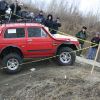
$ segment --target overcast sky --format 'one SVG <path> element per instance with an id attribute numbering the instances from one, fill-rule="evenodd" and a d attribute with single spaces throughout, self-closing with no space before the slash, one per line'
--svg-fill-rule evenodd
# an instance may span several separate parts
<path id="1" fill-rule="evenodd" d="M 91 11 L 94 12 L 96 12 L 98 9 L 98 7 L 100 11 L 100 0 L 79 0 L 80 2 L 79 7 L 80 11 L 84 12 L 83 13 Z M 38 0 L 39 3 L 39 1 L 40 1 L 44 2 L 48 4 L 51 0 Z M 30 0 L 25 0 L 21 0 L 23 1 L 30 2 Z M 33 1 L 37 1 L 37 0 L 31 0 L 31 1 L 35 2 Z M 73 2 L 73 0 L 69 0 L 69 1 Z M 58 1 L 59 1 L 60 0 L 58 0 Z M 77 1 L 78 0 L 76 0 L 76 1 Z M 67 1 L 68 1 L 68 0 L 67 0 Z"/>
<path id="2" fill-rule="evenodd" d="M 84 12 L 85 14 L 85 11 L 93 11 L 94 12 L 98 10 L 98 7 L 100 11 L 100 0 L 79 0 L 81 1 L 80 4 L 80 10 Z"/>

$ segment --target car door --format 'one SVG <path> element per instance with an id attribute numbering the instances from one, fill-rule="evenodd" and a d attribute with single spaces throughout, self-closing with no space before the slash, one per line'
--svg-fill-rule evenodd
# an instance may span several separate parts
<path id="1" fill-rule="evenodd" d="M 38 57 L 51 56 L 53 53 L 53 49 L 52 51 L 53 47 L 52 42 L 52 38 L 49 37 L 49 36 L 43 28 L 35 27 L 28 27 L 27 30 L 28 34 L 27 43 L 27 51 L 29 56 L 34 57 Z"/>
<path id="2" fill-rule="evenodd" d="M 17 47 L 21 50 L 22 50 L 23 53 L 27 52 L 26 51 L 26 38 L 25 29 L 22 27 L 14 28 L 8 27 L 10 28 L 6 28 L 4 31 L 4 34 L 2 34 L 2 38 L 3 37 L 0 43 L 0 46 L 4 47 L 3 48 L 3 49 L 9 46 Z"/>

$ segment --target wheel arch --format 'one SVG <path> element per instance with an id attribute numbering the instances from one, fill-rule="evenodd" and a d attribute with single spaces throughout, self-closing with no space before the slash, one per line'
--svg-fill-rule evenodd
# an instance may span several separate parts
<path id="1" fill-rule="evenodd" d="M 73 51 L 77 50 L 77 46 L 76 48 L 75 44 L 68 43 L 64 43 L 62 44 L 57 47 L 56 53 L 57 55 L 57 52 L 61 49 L 59 48 L 68 47 L 72 49 L 73 49 Z"/>
<path id="2" fill-rule="evenodd" d="M 15 53 L 19 54 L 23 59 L 24 56 L 20 48 L 16 46 L 8 46 L 4 48 L 3 48 L 1 52 L 0 53 L 0 58 L 3 59 L 3 57 L 10 53 Z"/>

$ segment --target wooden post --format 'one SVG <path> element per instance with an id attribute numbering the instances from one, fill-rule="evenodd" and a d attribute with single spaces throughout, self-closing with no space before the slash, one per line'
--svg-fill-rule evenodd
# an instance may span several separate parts
<path id="1" fill-rule="evenodd" d="M 99 52 L 100 48 L 100 42 L 98 48 L 98 49 L 96 54 L 93 66 L 91 72 L 92 75 L 95 67 L 95 65 Z"/>

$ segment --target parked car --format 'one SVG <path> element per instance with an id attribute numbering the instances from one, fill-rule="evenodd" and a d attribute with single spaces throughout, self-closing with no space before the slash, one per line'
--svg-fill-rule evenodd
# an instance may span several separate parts
<path id="1" fill-rule="evenodd" d="M 75 61 L 76 57 L 76 53 L 72 51 L 79 49 L 79 43 L 77 39 L 73 37 L 68 36 L 58 35 L 53 36 L 43 25 L 35 23 L 12 23 L 14 24 L 8 23 L 10 24 L 4 24 L 0 26 L 0 58 L 2 62 L 2 66 L 4 67 L 4 71 L 5 71 L 12 74 L 16 73 L 20 71 L 22 67 L 21 65 L 23 61 L 24 58 L 34 58 L 49 57 L 56 56 L 56 62 L 60 65 L 64 66 L 69 65 L 73 65 Z"/>

